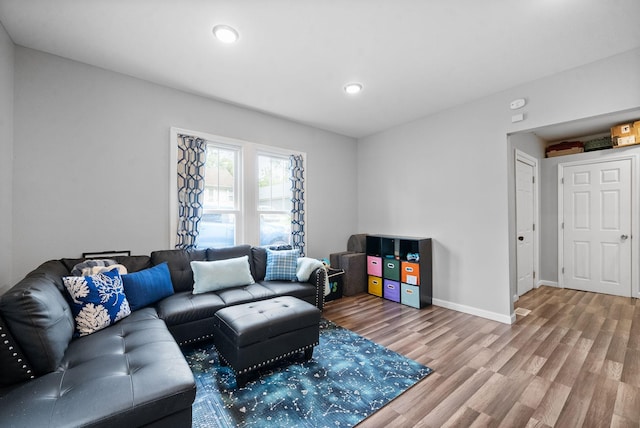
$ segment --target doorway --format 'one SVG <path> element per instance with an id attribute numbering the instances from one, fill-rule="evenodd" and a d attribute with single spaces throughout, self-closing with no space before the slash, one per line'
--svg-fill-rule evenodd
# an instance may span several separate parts
<path id="1" fill-rule="evenodd" d="M 534 288 L 535 284 L 537 265 L 537 246 L 538 248 L 536 229 L 538 208 L 537 207 L 537 173 L 538 169 L 537 160 L 521 151 L 515 150 L 515 178 L 516 226 L 516 259 L 517 281 L 517 297 L 521 296 Z"/>
<path id="2" fill-rule="evenodd" d="M 637 266 L 638 252 L 633 251 L 635 234 L 633 230 L 637 225 L 633 222 L 636 200 L 633 190 L 637 156 L 631 155 L 598 160 L 564 163 L 558 164 L 558 226 L 559 286 L 567 288 L 629 297 L 633 295 L 632 291 L 633 265 Z"/>

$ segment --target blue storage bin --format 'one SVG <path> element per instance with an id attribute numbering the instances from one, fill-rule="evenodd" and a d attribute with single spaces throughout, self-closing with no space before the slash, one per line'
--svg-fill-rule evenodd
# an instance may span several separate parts
<path id="1" fill-rule="evenodd" d="M 403 283 L 401 285 L 401 300 L 400 298 L 401 303 L 415 308 L 420 308 L 420 293 L 419 286 L 415 286 Z"/>

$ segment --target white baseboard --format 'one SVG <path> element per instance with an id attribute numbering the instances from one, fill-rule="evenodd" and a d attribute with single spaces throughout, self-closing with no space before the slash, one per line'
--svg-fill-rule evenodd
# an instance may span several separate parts
<path id="1" fill-rule="evenodd" d="M 433 298 L 432 302 L 434 305 L 461 312 L 496 321 L 507 324 L 513 324 L 516 319 L 515 314 L 511 314 L 511 316 L 501 314 L 465 305 L 463 305 L 439 299 Z"/>
<path id="2" fill-rule="evenodd" d="M 553 287 L 560 288 L 558 282 L 553 281 L 539 280 L 536 287 L 545 286 L 549 286 Z"/>
<path id="3" fill-rule="evenodd" d="M 519 300 L 519 296 L 516 294 L 514 294 L 512 300 L 514 302 L 518 301 Z"/>

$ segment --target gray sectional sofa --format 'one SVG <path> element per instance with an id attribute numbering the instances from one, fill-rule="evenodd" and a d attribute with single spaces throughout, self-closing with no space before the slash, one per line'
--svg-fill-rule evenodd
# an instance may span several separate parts
<path id="1" fill-rule="evenodd" d="M 265 281 L 267 254 L 265 249 L 241 245 L 223 249 L 155 251 L 148 256 L 116 257 L 116 261 L 126 267 L 129 272 L 137 272 L 167 262 L 174 293 L 151 305 L 134 311 L 125 318 L 108 327 L 86 336 L 74 337 L 74 320 L 62 280 L 81 259 L 64 259 L 47 261 L 30 273 L 0 298 L 0 425 L 10 427 L 117 426 L 132 426 L 191 427 L 191 406 L 195 397 L 196 388 L 193 376 L 178 346 L 212 338 L 214 313 L 223 307 L 285 295 L 297 297 L 322 309 L 325 276 L 322 268 L 313 271 L 308 282 Z M 192 294 L 194 280 L 190 262 L 223 260 L 247 255 L 255 283 L 201 294 Z"/>

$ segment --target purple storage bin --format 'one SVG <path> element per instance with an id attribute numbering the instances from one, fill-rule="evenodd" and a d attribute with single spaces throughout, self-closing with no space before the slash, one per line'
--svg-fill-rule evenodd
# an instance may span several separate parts
<path id="1" fill-rule="evenodd" d="M 396 281 L 385 279 L 383 283 L 383 298 L 396 302 L 400 302 L 400 283 Z"/>

